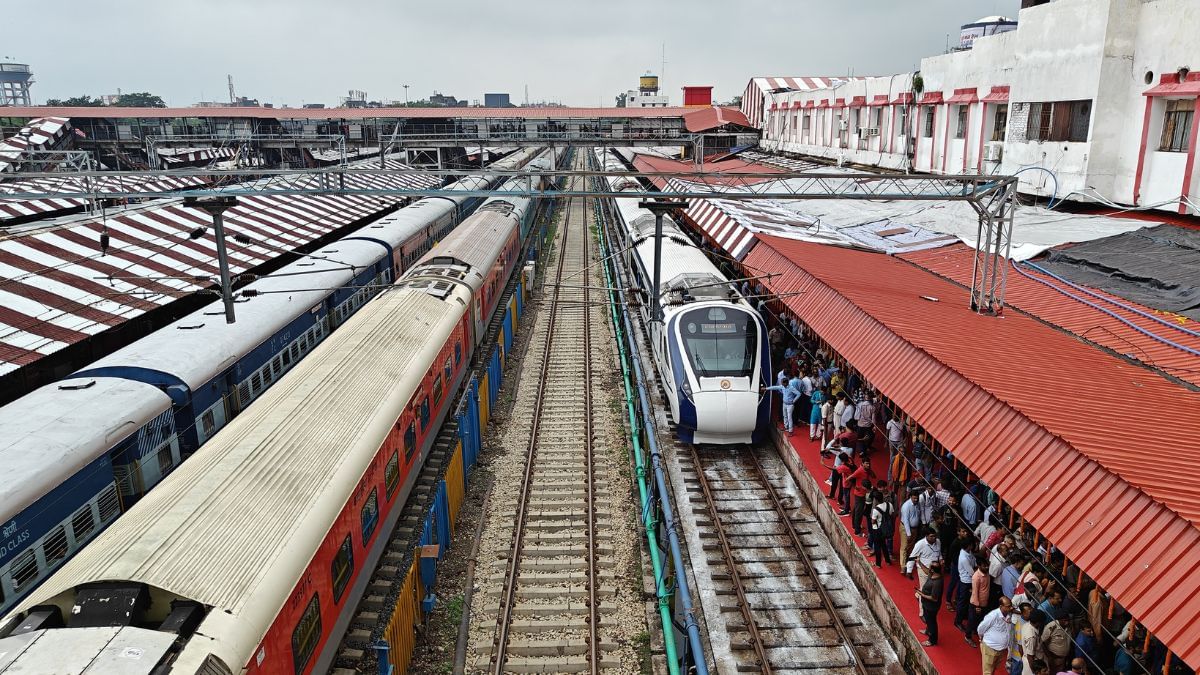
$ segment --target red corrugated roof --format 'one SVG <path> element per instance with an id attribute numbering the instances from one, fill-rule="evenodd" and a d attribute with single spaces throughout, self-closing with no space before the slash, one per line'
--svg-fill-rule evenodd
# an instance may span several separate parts
<path id="1" fill-rule="evenodd" d="M 969 312 L 967 290 L 915 266 L 885 255 L 758 235 L 760 241 L 743 260 L 753 271 L 779 273 L 765 283 L 809 325 L 968 466 L 1191 666 L 1200 666 L 1200 486 L 1196 479 L 1200 450 L 1200 395 L 1016 312 L 997 318 Z"/>
<path id="2" fill-rule="evenodd" d="M 987 95 L 981 101 L 988 103 L 1008 103 L 1010 94 L 1010 85 L 998 85 L 992 87 Z"/>
<path id="3" fill-rule="evenodd" d="M 5 115 L 11 117 L 40 117 L 51 115 L 72 118 L 175 118 L 180 117 L 215 118 L 304 119 L 425 118 L 592 118 L 601 117 L 634 118 L 679 117 L 691 112 L 693 108 L 677 107 L 651 108 L 450 108 L 333 108 L 317 109 L 295 108 L 213 107 L 165 108 L 87 107 L 6 107 Z"/>
<path id="4" fill-rule="evenodd" d="M 1155 339 L 1115 318 L 1112 314 L 1185 347 L 1200 351 L 1200 338 L 1170 328 L 1106 300 L 1111 300 L 1156 316 L 1165 321 L 1193 331 L 1200 331 L 1200 324 L 1183 316 L 1161 312 L 1095 289 L 1088 289 L 1101 297 L 1089 296 L 1034 270 L 1023 268 L 1019 270 L 1010 267 L 1007 278 L 1006 304 L 1102 346 L 1190 383 L 1200 386 L 1200 357 Z M 975 249 L 962 244 L 902 254 L 898 256 L 969 288 Z M 1071 297 L 1066 292 L 1113 313 L 1108 314 Z"/>
<path id="5" fill-rule="evenodd" d="M 951 97 L 945 101 L 948 104 L 969 104 L 978 102 L 977 88 L 956 88 Z"/>
<path id="6" fill-rule="evenodd" d="M 744 114 L 736 108 L 711 107 L 703 108 L 689 108 L 683 116 L 685 126 L 688 131 L 695 133 L 699 133 L 719 128 L 728 124 L 732 124 L 750 128 L 750 123 Z"/>

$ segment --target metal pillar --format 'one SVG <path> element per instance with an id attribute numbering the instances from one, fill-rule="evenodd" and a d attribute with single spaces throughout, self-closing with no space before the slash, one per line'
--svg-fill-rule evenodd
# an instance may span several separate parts
<path id="1" fill-rule="evenodd" d="M 663 217 L 668 212 L 676 209 L 685 210 L 688 205 L 686 201 L 678 200 L 657 199 L 640 201 L 638 207 L 651 211 L 655 217 L 653 283 L 650 300 L 651 304 L 651 321 L 662 322 L 664 316 L 661 304 L 661 265 Z"/>
<path id="2" fill-rule="evenodd" d="M 984 203 L 971 201 L 979 216 L 976 241 L 976 250 L 973 262 L 971 293 L 971 309 L 976 312 L 997 315 L 1002 314 L 1006 289 L 1006 284 L 1016 203 L 1016 187 L 1014 183 L 1001 188 Z"/>
<path id="3" fill-rule="evenodd" d="M 221 285 L 221 292 L 225 310 L 226 321 L 230 324 L 235 323 L 235 316 L 231 282 L 223 224 L 223 212 L 228 209 L 237 205 L 237 197 L 187 197 L 184 201 L 184 207 L 204 210 L 212 216 L 215 236 Z"/>

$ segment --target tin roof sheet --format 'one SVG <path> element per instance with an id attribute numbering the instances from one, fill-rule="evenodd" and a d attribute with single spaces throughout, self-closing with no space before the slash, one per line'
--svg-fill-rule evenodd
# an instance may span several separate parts
<path id="1" fill-rule="evenodd" d="M 80 216 L 45 224 L 0 238 L 0 375 L 32 363 L 67 346 L 181 297 L 212 286 L 217 276 L 215 241 L 210 234 L 193 241 L 187 236 L 198 227 L 212 224 L 209 215 L 183 207 L 181 200 L 166 200 L 107 212 L 107 217 Z M 398 198 L 360 195 L 278 196 L 240 196 L 238 205 L 225 213 L 230 270 L 235 276 L 397 202 Z M 432 187 L 436 179 L 414 176 L 365 175 L 347 179 L 349 187 Z M 107 255 L 100 254 L 98 239 L 106 224 L 111 241 Z M 252 243 L 241 244 L 234 235 L 243 233 Z M 388 160 L 393 169 L 402 166 L 398 161 Z"/>
<path id="2" fill-rule="evenodd" d="M 1088 289 L 1093 295 L 1085 294 L 1033 269 L 1013 263 L 1007 274 L 1006 304 L 1141 364 L 1194 385 L 1200 386 L 1200 338 L 1183 330 L 1200 333 L 1200 323 L 1183 316 L 1159 311 L 1096 289 Z M 966 287 L 970 285 L 975 251 L 962 243 L 937 249 L 903 254 L 901 258 Z M 1127 307 L 1158 317 L 1159 321 L 1131 311 Z M 1166 338 L 1167 342 L 1150 336 L 1147 332 Z"/>
<path id="3" fill-rule="evenodd" d="M 1187 663 L 1200 667 L 1200 486 L 1194 479 L 1200 447 L 1200 395 L 1017 312 L 1000 318 L 978 315 L 968 310 L 968 293 L 962 287 L 891 256 L 761 235 L 744 262 L 761 271 L 779 273 L 764 282 L 866 377 L 968 465 Z M 1170 441 L 1155 440 L 1160 428 Z"/>

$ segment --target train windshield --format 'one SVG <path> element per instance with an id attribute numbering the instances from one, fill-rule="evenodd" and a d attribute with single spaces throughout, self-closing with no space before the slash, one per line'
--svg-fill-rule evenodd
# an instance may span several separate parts
<path id="1" fill-rule="evenodd" d="M 757 326 L 751 314 L 722 307 L 706 307 L 688 311 L 681 316 L 678 323 L 685 352 L 697 377 L 710 377 L 750 376 L 753 371 L 755 357 L 757 353 Z"/>

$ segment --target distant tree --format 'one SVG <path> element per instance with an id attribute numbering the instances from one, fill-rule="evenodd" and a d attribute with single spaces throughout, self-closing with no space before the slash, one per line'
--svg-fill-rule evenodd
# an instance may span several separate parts
<path id="1" fill-rule="evenodd" d="M 62 99 L 48 99 L 45 105 L 56 107 L 99 107 L 104 105 L 101 99 L 92 97 L 88 95 L 83 95 Z"/>
<path id="2" fill-rule="evenodd" d="M 627 93 L 622 93 L 615 96 L 616 102 L 616 107 L 621 108 L 626 107 L 627 103 Z"/>
<path id="3" fill-rule="evenodd" d="M 142 107 L 165 108 L 168 107 L 161 97 L 145 92 L 134 92 L 121 95 L 113 105 L 120 107 Z"/>

